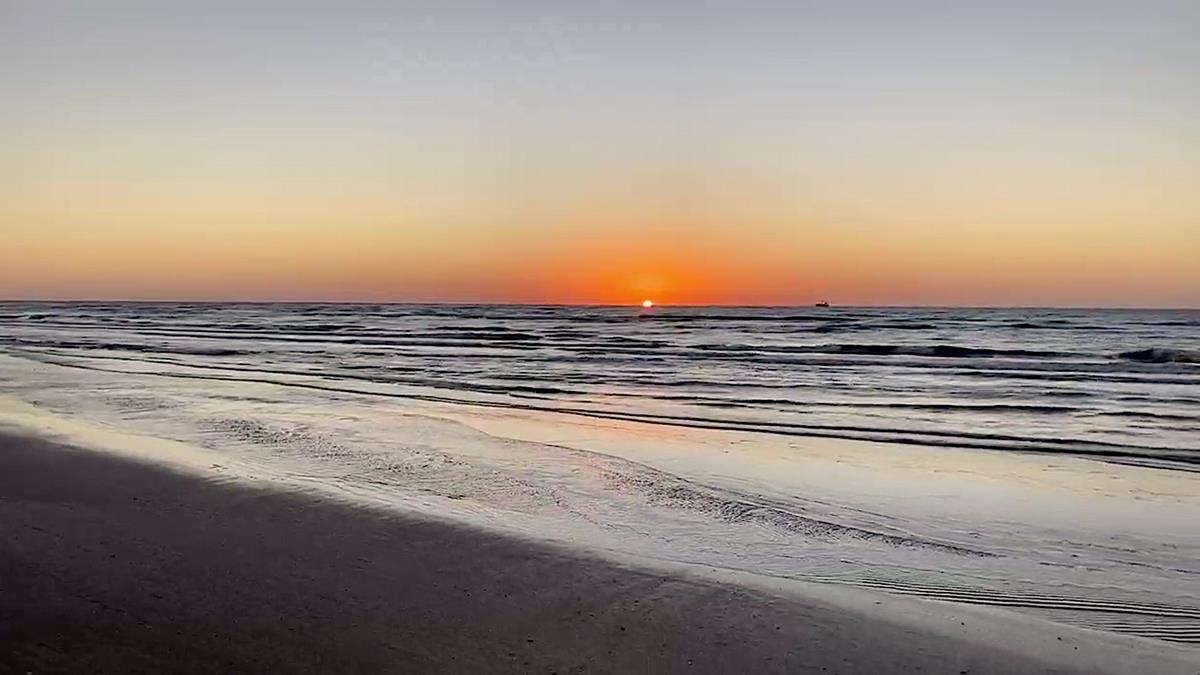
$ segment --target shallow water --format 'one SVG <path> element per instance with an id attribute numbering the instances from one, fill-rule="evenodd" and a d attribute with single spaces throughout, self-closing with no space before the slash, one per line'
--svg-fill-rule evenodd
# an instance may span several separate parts
<path id="1" fill-rule="evenodd" d="M 30 304 L 1 304 L 0 419 L 171 439 L 202 450 L 211 473 L 292 484 L 623 553 L 1017 609 L 1076 624 L 1200 644 L 1200 483 L 1196 445 L 1200 421 L 1200 367 L 1195 362 L 1200 312 L 797 309 L 665 309 L 425 306 Z"/>
<path id="2" fill-rule="evenodd" d="M 491 396 L 496 404 L 574 411 L 678 425 L 758 429 L 780 434 L 1087 455 L 1106 459 L 1195 469 L 1200 457 L 1200 311 L 703 308 L 667 308 L 404 305 L 0 304 L 0 345 L 44 352 L 82 354 L 114 361 L 166 362 L 241 370 L 258 376 L 285 373 L 315 374 L 336 385 L 354 387 L 364 382 L 431 388 L 448 398 Z"/>

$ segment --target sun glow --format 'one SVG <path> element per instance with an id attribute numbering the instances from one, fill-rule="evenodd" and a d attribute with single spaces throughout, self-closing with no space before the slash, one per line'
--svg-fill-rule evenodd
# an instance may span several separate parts
<path id="1" fill-rule="evenodd" d="M 650 299 L 642 300 L 642 307 L 645 309 L 649 309 L 654 306 L 654 302 Z"/>

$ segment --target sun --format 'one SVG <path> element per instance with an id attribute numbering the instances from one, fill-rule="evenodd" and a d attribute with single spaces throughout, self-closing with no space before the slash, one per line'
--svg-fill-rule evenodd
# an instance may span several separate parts
<path id="1" fill-rule="evenodd" d="M 650 299 L 646 299 L 641 302 L 643 308 L 648 309 L 652 308 L 654 306 L 654 302 Z"/>

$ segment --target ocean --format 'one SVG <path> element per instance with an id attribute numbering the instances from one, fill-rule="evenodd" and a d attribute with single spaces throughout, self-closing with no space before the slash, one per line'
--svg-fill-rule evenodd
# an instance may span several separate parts
<path id="1" fill-rule="evenodd" d="M 0 303 L 0 417 L 74 432 L 122 433 L 186 444 L 222 475 L 280 482 L 637 556 L 1014 609 L 1094 628 L 1200 645 L 1200 316 L 1200 311 L 876 308 L 602 307 L 368 304 L 55 303 Z"/>
<path id="2" fill-rule="evenodd" d="M 443 397 L 586 415 L 626 418 L 657 424 L 743 429 L 786 435 L 831 437 L 1028 452 L 1063 453 L 1193 471 L 1200 461 L 1200 311 L 751 308 L 670 308 L 413 305 L 12 304 L 2 306 L 0 338 L 9 348 L 86 355 L 96 361 L 170 363 L 271 376 L 277 374 L 318 376 L 332 386 L 351 388 L 362 382 L 428 388 Z"/>

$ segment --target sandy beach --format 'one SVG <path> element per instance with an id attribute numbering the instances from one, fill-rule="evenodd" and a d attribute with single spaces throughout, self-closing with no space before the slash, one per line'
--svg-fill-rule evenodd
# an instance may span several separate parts
<path id="1" fill-rule="evenodd" d="M 654 570 L 423 518 L 361 509 L 306 495 L 207 481 L 160 467 L 10 432 L 0 437 L 0 663 L 4 672 L 716 672 L 946 673 L 1119 672 L 1194 672 L 1189 651 L 1131 638 L 1118 638 L 1031 621 L 1027 628 L 966 614 L 956 635 L 946 615 L 906 622 L 903 600 L 887 600 L 887 616 L 871 616 L 883 602 L 829 603 L 828 598 L 749 584 L 729 583 L 684 571 Z"/>

